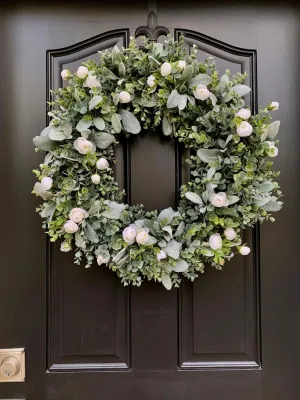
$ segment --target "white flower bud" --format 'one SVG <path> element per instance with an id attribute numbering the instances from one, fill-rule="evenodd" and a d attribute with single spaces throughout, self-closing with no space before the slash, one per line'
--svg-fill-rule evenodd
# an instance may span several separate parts
<path id="1" fill-rule="evenodd" d="M 123 91 L 119 93 L 119 99 L 121 103 L 129 103 L 131 99 L 130 95 L 127 91 Z"/>
<path id="2" fill-rule="evenodd" d="M 178 66 L 180 69 L 184 69 L 186 66 L 186 61 L 184 60 L 179 60 L 178 62 Z"/>
<path id="3" fill-rule="evenodd" d="M 70 71 L 68 70 L 62 70 L 61 72 L 61 76 L 63 80 L 68 80 L 71 75 Z"/>
<path id="4" fill-rule="evenodd" d="M 244 121 L 237 127 L 237 132 L 238 136 L 243 137 L 247 137 L 251 135 L 253 130 L 253 128 L 248 122 Z"/>
<path id="5" fill-rule="evenodd" d="M 276 157 L 278 154 L 278 149 L 275 145 L 274 142 L 268 141 L 264 142 L 268 145 L 267 153 L 269 157 Z"/>
<path id="6" fill-rule="evenodd" d="M 92 182 L 95 184 L 99 184 L 100 182 L 100 175 L 96 174 L 93 174 L 91 177 Z"/>
<path id="7" fill-rule="evenodd" d="M 53 181 L 51 177 L 44 177 L 43 179 L 42 177 L 41 183 L 47 191 L 51 189 L 53 184 Z"/>
<path id="8" fill-rule="evenodd" d="M 248 246 L 242 246 L 239 251 L 241 255 L 244 255 L 245 256 L 249 254 L 251 250 L 250 249 Z"/>
<path id="9" fill-rule="evenodd" d="M 98 265 L 107 264 L 110 260 L 110 256 L 99 254 L 97 257 L 97 261 Z"/>
<path id="10" fill-rule="evenodd" d="M 220 249 L 222 246 L 222 239 L 220 235 L 218 234 L 212 234 L 209 239 L 209 243 L 210 247 L 214 250 Z"/>
<path id="11" fill-rule="evenodd" d="M 137 233 L 136 238 L 136 242 L 140 244 L 146 244 L 148 242 L 149 238 L 149 233 L 148 235 L 149 229 L 147 228 L 143 228 Z"/>
<path id="12" fill-rule="evenodd" d="M 166 62 L 164 62 L 161 66 L 161 75 L 165 77 L 171 74 L 172 70 L 172 67 L 170 63 Z"/>
<path id="13" fill-rule="evenodd" d="M 72 248 L 69 242 L 68 242 L 65 241 L 61 243 L 60 250 L 63 252 L 68 252 L 72 250 Z"/>
<path id="14" fill-rule="evenodd" d="M 86 210 L 76 207 L 78 208 L 73 208 L 70 212 L 69 216 L 70 220 L 71 220 L 77 223 L 80 223 L 83 219 L 88 217 L 89 215 L 89 214 Z"/>
<path id="15" fill-rule="evenodd" d="M 106 159 L 102 157 L 103 158 L 98 159 L 96 163 L 96 166 L 98 170 L 104 170 L 108 168 L 109 167 L 109 163 L 108 163 L 107 159 Z"/>
<path id="16" fill-rule="evenodd" d="M 79 228 L 77 224 L 77 223 L 72 220 L 67 221 L 64 225 L 64 227 L 63 227 L 66 233 L 73 233 L 77 232 Z"/>
<path id="17" fill-rule="evenodd" d="M 81 79 L 85 79 L 88 75 L 89 71 L 88 70 L 85 66 L 80 66 L 77 71 L 77 76 Z"/>
<path id="18" fill-rule="evenodd" d="M 250 118 L 251 114 L 251 110 L 246 108 L 243 108 L 239 110 L 236 114 L 236 116 L 241 118 L 245 120 L 248 120 Z"/>
<path id="19" fill-rule="evenodd" d="M 82 137 L 80 137 L 76 139 L 74 143 L 74 148 L 81 154 L 86 154 L 90 153 L 91 154 L 95 152 L 96 150 L 96 148 L 94 144 L 88 140 Z"/>
<path id="20" fill-rule="evenodd" d="M 224 234 L 227 240 L 231 240 L 230 241 L 235 239 L 237 235 L 236 231 L 232 228 L 226 228 L 224 232 Z"/>
<path id="21" fill-rule="evenodd" d="M 161 251 L 157 254 L 157 260 L 160 261 L 163 259 L 164 259 L 168 256 L 166 254 L 163 250 L 159 250 Z"/>
<path id="22" fill-rule="evenodd" d="M 227 198 L 226 193 L 222 192 L 218 192 L 220 193 L 215 193 L 211 195 L 210 200 L 211 204 L 216 207 L 221 207 L 228 206 L 229 203 L 228 202 Z"/>
<path id="23" fill-rule="evenodd" d="M 133 244 L 136 238 L 137 232 L 137 228 L 135 224 L 132 224 L 130 225 L 124 229 L 122 234 L 124 241 L 128 244 Z"/>
<path id="24" fill-rule="evenodd" d="M 194 93 L 195 98 L 196 98 L 203 101 L 209 98 L 209 91 L 205 85 L 198 85 Z"/>
<path id="25" fill-rule="evenodd" d="M 147 79 L 147 85 L 151 88 L 152 88 L 156 85 L 155 78 L 153 75 L 150 75 Z"/>
<path id="26" fill-rule="evenodd" d="M 269 109 L 274 111 L 279 109 L 279 102 L 271 102 L 270 106 L 268 107 Z"/>
<path id="27" fill-rule="evenodd" d="M 85 83 L 87 87 L 92 88 L 97 87 L 101 87 L 101 84 L 99 80 L 94 76 L 90 74 L 89 74 L 87 78 L 86 79 Z"/>

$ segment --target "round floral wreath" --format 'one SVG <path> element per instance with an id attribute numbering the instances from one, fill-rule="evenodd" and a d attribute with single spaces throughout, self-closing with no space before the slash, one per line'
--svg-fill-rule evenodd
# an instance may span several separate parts
<path id="1" fill-rule="evenodd" d="M 162 282 L 166 288 L 178 287 L 183 276 L 193 281 L 208 263 L 219 269 L 234 255 L 233 248 L 243 255 L 249 254 L 250 250 L 242 241 L 242 229 L 265 220 L 274 220 L 269 213 L 280 209 L 283 203 L 277 200 L 282 196 L 278 184 L 273 179 L 280 173 L 271 171 L 272 163 L 270 159 L 279 153 L 274 140 L 279 129 L 280 121 L 271 122 L 270 111 L 278 109 L 279 103 L 273 102 L 253 116 L 242 98 L 251 91 L 243 84 L 246 74 L 238 74 L 230 78 L 230 71 L 219 77 L 214 61 L 210 56 L 202 63 L 196 60 L 196 46 L 188 56 L 181 39 L 177 42 L 169 36 L 164 45 L 146 41 L 141 48 L 132 39 L 127 49 L 100 52 L 99 64 L 89 59 L 73 74 L 67 70 L 62 70 L 61 75 L 68 85 L 53 92 L 55 99 L 50 105 L 51 124 L 38 136 L 33 139 L 37 151 L 47 151 L 46 157 L 39 170 L 33 170 L 38 179 L 33 192 L 45 200 L 37 210 L 44 219 L 43 226 L 53 242 L 62 236 L 61 251 L 66 252 L 75 247 L 75 263 L 79 264 L 84 256 L 89 268 L 94 261 L 115 271 L 125 285 L 131 284 L 139 287 L 144 279 Z M 120 191 L 113 175 L 114 149 L 119 134 L 127 137 L 162 126 L 163 135 L 172 135 L 190 150 L 190 157 L 187 161 L 191 169 L 191 181 L 180 188 L 181 198 L 177 211 L 170 208 L 159 211 L 146 212 L 141 205 L 127 205 L 121 202 L 125 193 Z"/>

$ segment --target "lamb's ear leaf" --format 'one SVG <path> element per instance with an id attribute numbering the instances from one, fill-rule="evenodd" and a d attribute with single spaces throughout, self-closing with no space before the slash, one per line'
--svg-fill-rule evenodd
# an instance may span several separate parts
<path id="1" fill-rule="evenodd" d="M 57 147 L 57 143 L 56 143 L 53 141 L 47 136 L 37 136 L 33 138 L 33 144 L 39 149 L 44 151 L 48 151 L 53 150 Z"/>
<path id="2" fill-rule="evenodd" d="M 136 134 L 140 133 L 141 129 L 141 127 L 140 123 L 133 113 L 130 112 L 126 110 L 124 110 L 121 112 L 122 120 L 122 124 L 125 130 L 129 133 Z"/>
<path id="3" fill-rule="evenodd" d="M 172 287 L 172 282 L 169 274 L 163 273 L 162 272 L 161 279 L 162 283 L 167 290 L 170 290 Z"/>

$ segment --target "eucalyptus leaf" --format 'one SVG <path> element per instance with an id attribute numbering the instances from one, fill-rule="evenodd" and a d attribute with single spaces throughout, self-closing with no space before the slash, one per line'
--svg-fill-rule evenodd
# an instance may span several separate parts
<path id="1" fill-rule="evenodd" d="M 180 259 L 172 268 L 175 272 L 179 273 L 184 272 L 189 268 L 189 264 L 184 260 Z"/>
<path id="2" fill-rule="evenodd" d="M 272 122 L 268 127 L 267 136 L 268 139 L 273 140 L 274 140 L 278 133 L 280 126 L 280 120 Z"/>
<path id="3" fill-rule="evenodd" d="M 192 202 L 197 204 L 202 205 L 203 203 L 201 198 L 198 194 L 191 192 L 186 192 L 185 195 L 186 198 Z"/>
<path id="4" fill-rule="evenodd" d="M 114 113 L 111 118 L 112 126 L 114 130 L 116 133 L 120 133 L 122 128 L 121 121 L 121 116 L 118 114 Z"/>
<path id="5" fill-rule="evenodd" d="M 53 150 L 57 147 L 57 143 L 56 143 L 53 141 L 47 136 L 37 136 L 33 138 L 33 144 L 38 148 L 41 150 L 45 151 L 49 151 Z"/>
<path id="6" fill-rule="evenodd" d="M 183 72 L 182 72 L 180 80 L 183 81 L 187 80 L 188 82 L 192 77 L 193 73 L 193 69 L 192 65 L 187 65 L 183 70 Z"/>
<path id="7" fill-rule="evenodd" d="M 89 109 L 90 111 L 94 109 L 97 105 L 101 103 L 103 99 L 101 95 L 95 95 L 89 102 Z"/>
<path id="8" fill-rule="evenodd" d="M 230 196 L 227 196 L 227 198 L 229 205 L 230 205 L 234 204 L 240 200 L 239 196 L 232 195 L 228 195 Z"/>
<path id="9" fill-rule="evenodd" d="M 169 97 L 168 96 L 167 104 L 167 108 L 174 108 L 179 106 L 181 100 L 181 96 L 175 88 L 171 93 Z"/>
<path id="10" fill-rule="evenodd" d="M 167 225 L 168 224 L 171 223 L 171 222 L 174 217 L 174 211 L 170 206 L 169 208 L 162 210 L 158 216 L 158 221 L 165 221 Z"/>
<path id="11" fill-rule="evenodd" d="M 219 156 L 222 154 L 219 149 L 206 149 L 202 148 L 197 151 L 197 155 L 203 162 L 207 163 L 211 163 L 217 161 L 218 161 Z"/>
<path id="12" fill-rule="evenodd" d="M 54 126 L 53 126 L 49 132 L 49 138 L 54 141 L 62 141 L 66 139 L 66 138 L 63 131 L 59 130 L 59 128 Z"/>
<path id="13" fill-rule="evenodd" d="M 180 250 L 182 246 L 182 243 L 180 243 L 173 239 L 169 242 L 167 244 L 164 248 L 165 253 L 169 256 L 174 259 L 178 259 L 180 254 Z"/>
<path id="14" fill-rule="evenodd" d="M 93 119 L 93 124 L 99 131 L 103 131 L 105 128 L 105 122 L 102 117 L 97 117 Z"/>
<path id="15" fill-rule="evenodd" d="M 199 85 L 203 85 L 207 86 L 211 84 L 212 82 L 212 77 L 206 74 L 200 74 L 196 76 L 189 81 L 189 87 L 197 86 Z"/>
<path id="16" fill-rule="evenodd" d="M 163 132 L 165 136 L 168 136 L 172 134 L 172 126 L 167 117 L 165 116 L 163 117 L 162 126 Z"/>
<path id="17" fill-rule="evenodd" d="M 99 200 L 96 200 L 92 205 L 89 210 L 88 212 L 90 216 L 93 216 L 99 212 L 101 207 L 101 204 Z"/>
<path id="18" fill-rule="evenodd" d="M 156 238 L 152 237 L 154 236 L 149 236 L 148 240 L 147 241 L 144 245 L 147 246 L 151 246 L 155 244 L 156 244 L 157 241 Z"/>
<path id="19" fill-rule="evenodd" d="M 133 113 L 130 112 L 126 110 L 123 110 L 121 114 L 122 118 L 122 123 L 125 130 L 130 133 L 134 134 L 138 134 L 141 130 L 140 122 L 138 120 Z"/>
<path id="20" fill-rule="evenodd" d="M 171 276 L 165 273 L 162 273 L 161 275 L 161 279 L 162 283 L 167 290 L 171 290 L 172 286 L 172 282 L 170 277 Z"/>
<path id="21" fill-rule="evenodd" d="M 238 84 L 234 86 L 230 89 L 230 90 L 237 93 L 242 97 L 246 95 L 251 91 L 250 87 L 247 86 L 242 84 Z"/>
<path id="22" fill-rule="evenodd" d="M 76 128 L 76 130 L 80 132 L 81 132 L 89 128 L 92 124 L 92 120 L 88 120 L 88 121 L 83 118 L 77 123 Z"/>
<path id="23" fill-rule="evenodd" d="M 115 137 L 111 134 L 104 132 L 99 133 L 97 132 L 98 133 L 94 133 L 91 137 L 92 140 L 98 148 L 102 149 L 106 149 L 108 147 L 115 141 Z"/>

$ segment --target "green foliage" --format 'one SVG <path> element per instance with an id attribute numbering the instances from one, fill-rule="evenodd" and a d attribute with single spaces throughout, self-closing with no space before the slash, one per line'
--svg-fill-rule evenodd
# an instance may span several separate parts
<path id="1" fill-rule="evenodd" d="M 44 163 L 34 172 L 38 180 L 33 191 L 45 201 L 37 210 L 44 220 L 43 225 L 51 240 L 64 239 L 61 250 L 68 251 L 75 245 L 75 263 L 80 264 L 85 257 L 88 268 L 97 258 L 99 265 L 105 265 L 117 273 L 124 284 L 140 285 L 144 279 L 159 281 L 168 289 L 179 286 L 182 276 L 193 281 L 204 269 L 204 264 L 210 264 L 219 269 L 233 256 L 232 248 L 240 249 L 242 245 L 242 230 L 264 220 L 274 220 L 269 213 L 281 209 L 281 192 L 275 180 L 280 173 L 272 171 L 272 157 L 277 154 L 275 138 L 279 129 L 280 121 L 271 122 L 270 108 L 260 109 L 257 114 L 246 118 L 237 112 L 246 106 L 242 97 L 250 92 L 250 88 L 244 84 L 245 74 L 230 75 L 229 71 L 219 77 L 214 60 L 209 56 L 203 63 L 196 61 L 196 47 L 188 55 L 183 45 L 183 37 L 177 42 L 169 37 L 164 45 L 145 41 L 143 48 L 137 46 L 133 38 L 128 48 L 121 51 L 117 48 L 100 52 L 100 61 L 87 60 L 84 65 L 99 83 L 91 87 L 86 79 L 79 78 L 76 73 L 69 73 L 68 86 L 53 91 L 54 99 L 50 104 L 51 124 L 32 140 L 38 151 L 47 151 Z M 160 126 L 164 135 L 172 136 L 190 150 L 189 164 L 191 171 L 191 180 L 180 188 L 181 200 L 176 212 L 171 208 L 160 211 L 146 212 L 141 205 L 130 206 L 123 204 L 124 192 L 119 189 L 114 177 L 113 168 L 115 163 L 114 146 L 121 135 L 127 138 L 144 130 L 154 129 Z M 79 222 L 77 233 L 67 233 L 63 226 L 70 218 L 70 211 L 78 207 L 88 211 L 88 216 Z M 80 137 L 92 143 L 89 152 L 78 152 L 73 143 Z M 249 136 L 239 136 L 238 129 L 247 120 L 253 131 Z M 221 248 L 213 249 L 210 244 L 210 237 L 218 233 L 222 240 Z M 124 229 L 133 225 L 136 233 L 132 243 L 123 235 Z M 171 64 L 171 74 L 162 76 L 160 68 L 164 62 Z M 197 85 L 203 85 L 208 94 L 202 101 L 197 93 Z M 104 157 L 110 167 L 98 170 L 96 161 Z M 227 228 L 235 229 L 236 236 L 230 240 L 224 235 Z M 49 190 L 42 182 L 45 177 L 52 177 L 53 183 Z M 100 175 L 100 183 L 93 183 L 91 177 L 96 174 Z M 215 195 L 219 195 L 218 201 L 227 200 L 223 205 L 212 200 Z M 144 235 L 144 242 L 137 239 L 139 234 Z M 180 67 L 179 61 L 185 61 L 185 67 Z"/>

